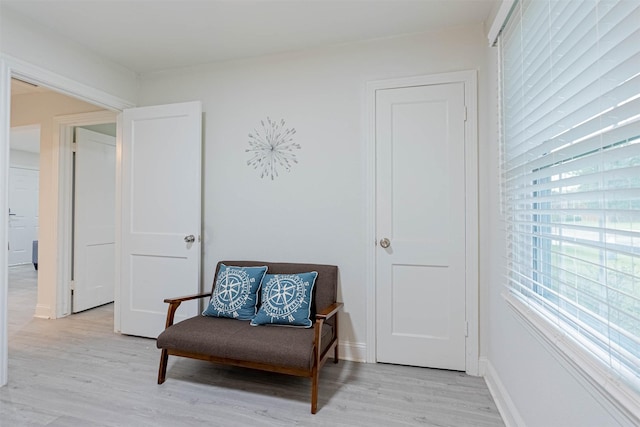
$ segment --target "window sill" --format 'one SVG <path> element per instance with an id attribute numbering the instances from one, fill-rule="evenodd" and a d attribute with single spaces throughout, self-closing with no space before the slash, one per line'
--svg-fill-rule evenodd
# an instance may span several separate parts
<path id="1" fill-rule="evenodd" d="M 516 297 L 512 295 L 507 291 L 502 294 L 508 306 L 515 315 L 532 334 L 567 370 L 574 377 L 613 415 L 624 424 L 629 422 L 633 425 L 640 425 L 640 395 L 630 387 L 616 379 L 610 372 L 569 337 L 559 330 Z"/>

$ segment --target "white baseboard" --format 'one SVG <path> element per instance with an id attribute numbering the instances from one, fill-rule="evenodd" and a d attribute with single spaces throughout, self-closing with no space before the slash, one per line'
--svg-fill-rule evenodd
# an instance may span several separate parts
<path id="1" fill-rule="evenodd" d="M 509 394 L 492 365 L 490 361 L 485 358 L 480 358 L 480 369 L 481 375 L 483 375 L 487 384 L 488 388 L 505 423 L 506 427 L 526 427 L 526 426 Z"/>
<path id="2" fill-rule="evenodd" d="M 51 308 L 49 305 L 45 305 L 37 304 L 36 307 L 34 317 L 39 318 L 46 319 L 50 319 L 52 318 L 51 313 L 52 313 Z"/>
<path id="3" fill-rule="evenodd" d="M 486 376 L 488 361 L 486 357 L 480 357 L 478 361 L 478 371 L 479 369 L 478 375 L 482 377 Z"/>
<path id="4" fill-rule="evenodd" d="M 339 357 L 340 359 L 358 362 L 366 362 L 366 343 L 361 343 L 345 341 L 340 341 L 338 345 L 339 345 Z"/>

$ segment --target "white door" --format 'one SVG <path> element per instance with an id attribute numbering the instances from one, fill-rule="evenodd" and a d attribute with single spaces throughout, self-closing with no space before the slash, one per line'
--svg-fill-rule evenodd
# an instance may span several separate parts
<path id="1" fill-rule="evenodd" d="M 376 229 L 378 244 L 376 251 L 376 299 L 377 361 L 384 362 L 465 371 L 465 248 L 464 83 L 452 83 L 404 88 L 377 90 L 376 95 Z"/>
<path id="2" fill-rule="evenodd" d="M 122 122 L 122 215 L 121 286 L 119 306 L 121 333 L 154 338 L 164 329 L 167 308 L 164 298 L 198 293 L 200 289 L 201 173 L 201 104 L 196 102 L 124 110 Z M 198 306 L 196 300 L 181 305 L 176 315 L 176 322 L 197 314 Z"/>
<path id="3" fill-rule="evenodd" d="M 33 241 L 38 239 L 38 220 L 39 171 L 35 170 L 12 167 L 9 170 L 9 227 L 8 232 L 9 242 L 8 265 L 28 264 L 32 262 L 32 249 Z"/>
<path id="4" fill-rule="evenodd" d="M 72 313 L 78 312 L 114 301 L 115 281 L 115 226 L 116 142 L 115 137 L 105 135 L 81 128 L 76 128 L 75 140 L 76 144 L 74 178 L 74 244 Z"/>

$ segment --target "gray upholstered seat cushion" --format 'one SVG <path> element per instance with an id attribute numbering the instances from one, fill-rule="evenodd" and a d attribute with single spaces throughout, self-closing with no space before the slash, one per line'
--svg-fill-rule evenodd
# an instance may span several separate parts
<path id="1" fill-rule="evenodd" d="M 308 370 L 313 367 L 314 328 L 296 328 L 281 326 L 250 326 L 249 322 L 228 318 L 220 318 L 197 316 L 172 325 L 160 334 L 157 340 L 157 347 L 183 351 L 250 362 L 255 362 Z M 324 324 L 322 332 L 322 352 L 328 347 L 333 333 L 331 325 Z"/>

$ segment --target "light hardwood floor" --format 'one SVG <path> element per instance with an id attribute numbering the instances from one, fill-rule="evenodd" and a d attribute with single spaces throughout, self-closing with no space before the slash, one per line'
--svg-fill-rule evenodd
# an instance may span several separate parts
<path id="1" fill-rule="evenodd" d="M 342 361 L 336 365 L 330 362 L 322 369 L 319 390 L 319 412 L 315 416 L 309 413 L 310 380 L 306 379 L 210 364 L 206 362 L 170 357 L 166 384 L 156 385 L 159 354 L 154 340 L 113 334 L 113 305 L 108 305 L 58 320 L 33 319 L 36 297 L 35 272 L 31 266 L 10 268 L 9 307 L 9 385 L 0 389 L 0 426 L 79 426 L 86 427 L 109 426 L 330 426 L 504 426 L 483 379 L 456 372 L 380 364 L 365 364 Z"/>

